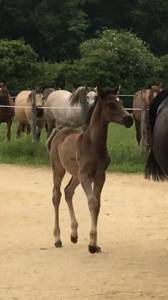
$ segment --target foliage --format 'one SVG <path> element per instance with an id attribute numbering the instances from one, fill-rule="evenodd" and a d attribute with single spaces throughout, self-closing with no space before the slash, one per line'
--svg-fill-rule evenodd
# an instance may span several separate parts
<path id="1" fill-rule="evenodd" d="M 98 82 L 104 85 L 112 86 L 121 84 L 123 92 L 131 93 L 142 87 L 146 87 L 150 84 L 158 83 L 160 81 L 159 76 L 161 67 L 160 64 L 160 60 L 154 56 L 144 42 L 134 34 L 128 32 L 112 30 L 105 30 L 99 38 L 95 39 L 91 39 L 82 43 L 80 47 L 81 53 L 81 59 L 74 61 L 74 64 L 69 65 L 69 71 L 67 67 L 65 77 L 68 77 L 70 82 L 74 81 L 74 78 L 79 85 L 88 84 L 95 86 Z"/>
<path id="2" fill-rule="evenodd" d="M 36 79 L 37 85 L 43 88 L 45 88 L 52 87 L 56 89 L 62 87 L 60 84 L 61 71 L 63 68 L 62 64 L 56 63 L 50 63 L 46 61 L 42 61 L 37 63 L 38 75 Z"/>
<path id="3" fill-rule="evenodd" d="M 165 55 L 160 58 L 161 61 L 162 71 L 160 75 L 161 82 L 163 85 L 164 86 L 167 88 L 168 88 L 168 55 Z"/>
<path id="4" fill-rule="evenodd" d="M 140 0 L 142 1 L 137 1 L 137 4 L 132 12 L 132 24 L 134 29 L 140 37 L 149 43 L 154 53 L 161 54 L 167 54 L 168 48 L 168 42 L 167 38 L 168 32 L 168 17 L 167 19 L 168 11 L 168 1 L 166 0 Z"/>
<path id="5" fill-rule="evenodd" d="M 36 1 L 18 0 L 13 1 L 9 0 L 5 0 L 1 5 L 0 10 L 0 37 L 2 38 L 6 37 L 10 39 L 14 39 L 24 37 L 26 42 L 30 43 L 35 50 L 39 54 L 41 58 L 45 58 L 56 61 L 62 60 L 68 57 L 73 57 L 77 55 L 79 43 L 84 40 L 86 31 L 88 26 L 87 17 L 81 6 L 80 1 L 72 0 L 57 1 L 49 0 L 40 0 Z"/>
<path id="6" fill-rule="evenodd" d="M 18 91 L 25 88 L 31 88 L 33 81 L 36 77 L 38 72 L 37 64 L 37 54 L 33 50 L 30 45 L 25 44 L 24 40 L 14 40 L 10 41 L 6 40 L 0 40 L 0 74 L 9 84 L 10 91 L 15 94 Z"/>
<path id="7" fill-rule="evenodd" d="M 121 29 L 133 32 L 150 44 L 150 47 L 155 53 L 165 55 L 168 50 L 168 43 L 167 39 L 168 31 L 168 0 L 115 0 L 111 1 L 107 0 L 51 0 L 0 0 L 0 38 L 15 39 L 22 38 L 33 47 L 42 59 L 53 61 L 61 61 L 69 59 L 79 58 L 79 46 L 82 41 L 95 37 L 101 32 L 106 29 Z"/>

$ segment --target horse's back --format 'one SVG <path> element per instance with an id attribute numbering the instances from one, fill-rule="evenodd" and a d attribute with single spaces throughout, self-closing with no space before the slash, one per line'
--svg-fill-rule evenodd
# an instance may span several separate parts
<path id="1" fill-rule="evenodd" d="M 49 105 L 47 106 L 52 106 L 54 104 L 58 104 L 58 106 L 60 102 L 60 104 L 65 101 L 66 101 L 70 98 L 71 94 L 71 92 L 64 90 L 57 90 L 52 92 L 51 92 L 48 97 L 46 102 L 46 106 Z"/>

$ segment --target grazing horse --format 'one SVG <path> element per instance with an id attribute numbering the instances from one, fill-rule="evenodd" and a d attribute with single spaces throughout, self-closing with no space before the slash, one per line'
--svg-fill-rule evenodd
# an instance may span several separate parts
<path id="1" fill-rule="evenodd" d="M 7 125 L 7 139 L 10 140 L 11 136 L 11 132 L 12 120 L 14 116 L 14 107 L 7 107 L 10 106 L 14 106 L 14 103 L 12 98 L 9 94 L 8 90 L 6 86 L 3 82 L 0 82 L 0 123 L 6 123 Z"/>
<path id="2" fill-rule="evenodd" d="M 168 180 L 168 90 L 164 90 L 157 95 L 149 107 L 149 119 L 151 135 L 151 141 L 150 150 L 147 161 L 145 169 L 145 177 L 149 179 L 151 176 L 154 181 L 164 180 Z"/>
<path id="3" fill-rule="evenodd" d="M 22 91 L 16 96 L 15 103 L 15 115 L 18 122 L 17 133 L 17 137 L 20 137 L 21 133 L 23 133 L 26 129 L 28 134 L 32 128 L 33 130 L 33 112 L 35 112 L 37 120 L 36 121 L 35 132 L 38 139 L 40 138 L 42 128 L 44 124 L 44 117 L 43 108 L 44 102 L 43 95 L 40 91 L 36 90 L 28 91 L 30 90 L 24 90 L 26 91 Z"/>
<path id="4" fill-rule="evenodd" d="M 153 86 L 149 89 L 143 89 L 137 92 L 136 93 L 133 98 L 133 117 L 135 122 L 136 136 L 137 142 L 139 146 L 141 142 L 141 137 L 144 137 L 145 140 L 144 134 L 144 130 L 143 126 L 144 126 L 143 122 L 145 117 L 146 112 L 150 104 L 157 95 L 161 90 L 161 86 Z"/>
<path id="5" fill-rule="evenodd" d="M 72 93 L 68 91 L 64 90 L 56 90 L 49 94 L 45 103 L 46 108 L 45 109 L 45 119 L 47 123 L 48 133 L 48 137 L 51 132 L 53 128 L 62 126 L 63 127 L 65 126 L 78 127 L 82 125 L 85 126 L 88 111 L 90 107 L 94 102 L 97 94 L 95 89 L 90 89 L 86 87 L 79 87 Z"/>
<path id="6" fill-rule="evenodd" d="M 97 224 L 100 207 L 100 201 L 101 193 L 105 180 L 105 173 L 110 161 L 107 149 L 107 137 L 108 125 L 111 121 L 125 126 L 126 127 L 131 127 L 133 123 L 133 119 L 124 108 L 117 95 L 117 90 L 109 88 L 104 90 L 98 88 L 98 94 L 94 110 L 91 117 L 89 125 L 85 131 L 80 132 L 75 129 L 66 127 L 57 132 L 56 135 L 51 134 L 47 142 L 48 149 L 50 152 L 50 157 L 52 166 L 54 187 L 53 188 L 53 198 L 52 198 L 55 210 L 55 226 L 54 230 L 55 242 L 55 247 L 62 247 L 59 223 L 59 207 L 61 196 L 60 186 L 66 171 L 71 174 L 71 178 L 68 184 L 65 188 L 65 198 L 68 206 L 71 219 L 71 242 L 76 243 L 78 239 L 77 229 L 78 225 L 73 206 L 72 200 L 75 189 L 79 184 L 81 184 L 86 195 L 91 216 L 91 225 L 89 249 L 90 253 L 100 252 L 100 248 L 97 244 Z"/>

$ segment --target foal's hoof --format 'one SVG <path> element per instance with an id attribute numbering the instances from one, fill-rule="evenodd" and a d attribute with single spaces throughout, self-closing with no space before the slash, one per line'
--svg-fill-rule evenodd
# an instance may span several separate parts
<path id="1" fill-rule="evenodd" d="M 76 236 L 71 236 L 71 242 L 73 243 L 77 243 L 78 241 L 78 237 Z"/>
<path id="2" fill-rule="evenodd" d="M 98 246 L 93 246 L 89 245 L 88 248 L 90 253 L 94 254 L 95 253 L 100 253 L 101 252 L 101 248 Z"/>
<path id="3" fill-rule="evenodd" d="M 57 248 L 61 248 L 62 246 L 62 242 L 61 241 L 57 241 L 56 243 L 55 241 L 55 247 Z"/>

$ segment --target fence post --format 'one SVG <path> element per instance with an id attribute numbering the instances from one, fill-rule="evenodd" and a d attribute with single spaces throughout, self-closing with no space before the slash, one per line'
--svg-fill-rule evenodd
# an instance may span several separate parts
<path id="1" fill-rule="evenodd" d="M 37 142 L 38 140 L 36 126 L 37 128 L 37 122 L 36 107 L 36 100 L 35 96 L 36 94 L 36 90 L 33 90 L 32 93 L 32 138 L 33 142 Z"/>

